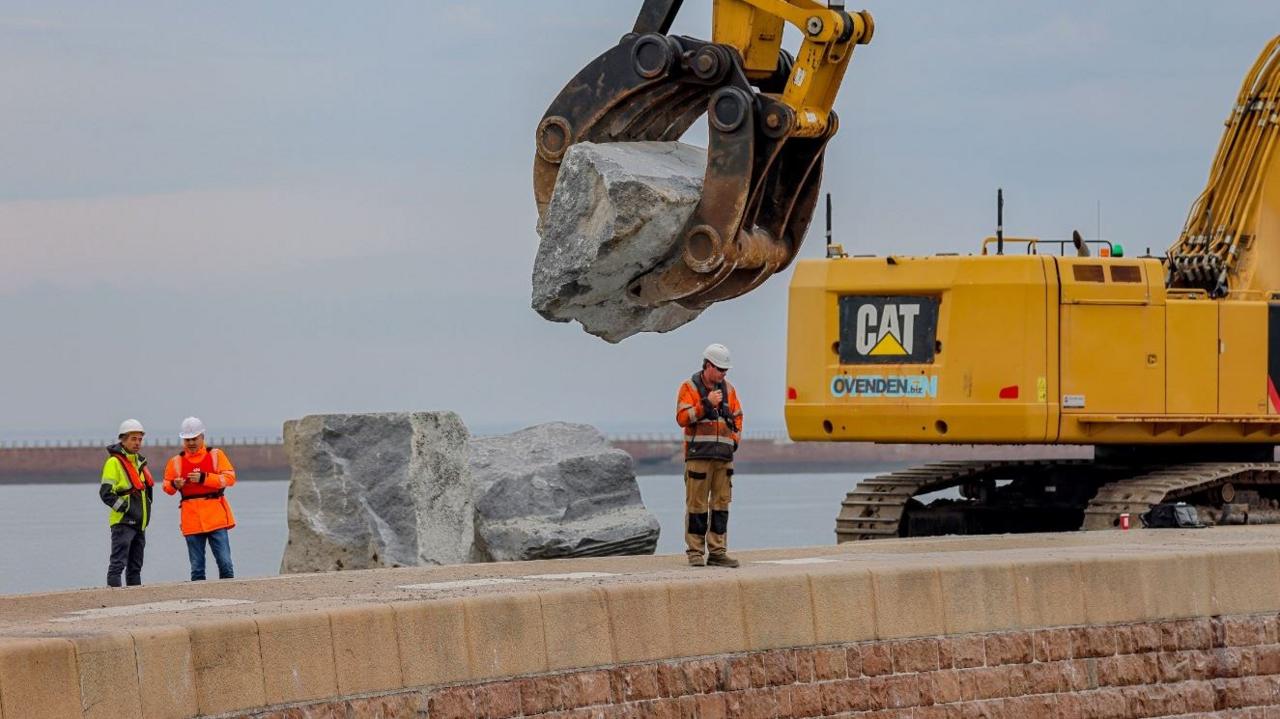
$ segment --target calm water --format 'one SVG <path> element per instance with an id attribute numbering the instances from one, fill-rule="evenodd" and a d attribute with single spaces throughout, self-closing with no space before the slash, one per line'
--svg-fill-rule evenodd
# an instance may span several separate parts
<path id="1" fill-rule="evenodd" d="M 0 507 L 8 508 L 6 521 L 0 523 L 0 546 L 9 548 L 0 554 L 0 594 L 25 593 L 105 585 L 109 538 L 107 512 L 97 496 L 97 484 L 0 485 Z M 729 533 L 730 549 L 824 545 L 834 542 L 834 519 L 843 496 L 864 474 L 748 475 L 736 475 Z M 231 534 L 233 559 L 238 577 L 276 575 L 287 536 L 287 481 L 255 481 L 246 479 L 227 492 L 238 522 Z M 157 491 L 152 524 L 148 530 L 143 583 L 187 580 L 189 574 L 185 545 L 178 530 L 176 499 Z M 648 476 L 637 478 L 646 505 L 663 526 L 657 552 L 665 554 L 683 552 L 683 486 L 679 476 Z M 210 556 L 207 570 L 216 577 L 216 568 Z"/>

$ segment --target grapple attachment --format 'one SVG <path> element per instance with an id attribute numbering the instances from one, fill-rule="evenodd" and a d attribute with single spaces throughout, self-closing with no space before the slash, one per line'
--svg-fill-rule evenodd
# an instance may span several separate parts
<path id="1" fill-rule="evenodd" d="M 650 306 L 671 302 L 696 309 L 749 292 L 793 260 L 805 235 L 818 198 L 824 148 L 838 126 L 833 112 L 823 132 L 814 136 L 797 137 L 795 111 L 779 99 L 791 73 L 793 59 L 782 50 L 774 75 L 750 83 L 740 53 L 731 46 L 660 32 L 632 32 L 581 70 L 552 103 L 537 127 L 534 187 L 540 216 L 550 200 L 562 156 L 576 142 L 676 141 L 704 112 L 708 117 L 708 154 L 701 200 L 677 237 L 665 262 L 631 281 L 627 289 L 633 301 Z"/>

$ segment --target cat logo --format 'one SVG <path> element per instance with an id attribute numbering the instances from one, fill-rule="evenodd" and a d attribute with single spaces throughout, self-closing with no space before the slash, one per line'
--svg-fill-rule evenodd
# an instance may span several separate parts
<path id="1" fill-rule="evenodd" d="M 933 362 L 939 298 L 914 296 L 845 296 L 840 298 L 840 359 L 842 364 L 908 364 Z"/>
<path id="2" fill-rule="evenodd" d="M 915 320 L 920 310 L 919 304 L 885 304 L 878 310 L 874 305 L 866 304 L 859 307 L 856 314 L 856 334 L 855 338 L 857 353 L 870 356 L 908 356 L 912 354 Z"/>

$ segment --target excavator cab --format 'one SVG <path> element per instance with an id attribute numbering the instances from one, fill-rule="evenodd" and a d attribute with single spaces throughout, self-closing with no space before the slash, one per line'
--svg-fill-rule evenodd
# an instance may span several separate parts
<path id="1" fill-rule="evenodd" d="M 832 104 L 855 45 L 870 42 L 874 26 L 869 13 L 848 13 L 834 0 L 825 5 L 811 0 L 715 0 L 712 41 L 667 34 L 683 0 L 645 0 L 632 30 L 573 77 L 554 100 L 537 126 L 534 189 L 540 216 L 549 204 L 563 156 L 573 144 L 677 140 L 705 113 L 708 118 L 707 160 L 700 201 L 676 238 L 665 261 L 629 282 L 630 299 L 648 307 L 671 302 L 698 309 L 748 292 L 793 261 L 804 237 L 818 199 L 824 149 L 839 126 Z M 780 47 L 785 22 L 798 27 L 805 37 L 796 57 Z"/>

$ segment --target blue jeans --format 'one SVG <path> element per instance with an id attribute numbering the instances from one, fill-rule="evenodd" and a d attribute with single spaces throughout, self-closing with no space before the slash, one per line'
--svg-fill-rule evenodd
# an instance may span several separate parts
<path id="1" fill-rule="evenodd" d="M 191 581 L 197 581 L 204 580 L 206 563 L 205 547 L 206 541 L 211 549 L 219 571 L 219 578 L 224 579 L 233 578 L 234 574 L 229 541 L 229 534 L 227 529 L 220 529 L 208 533 L 185 536 L 188 550 L 191 570 Z"/>

